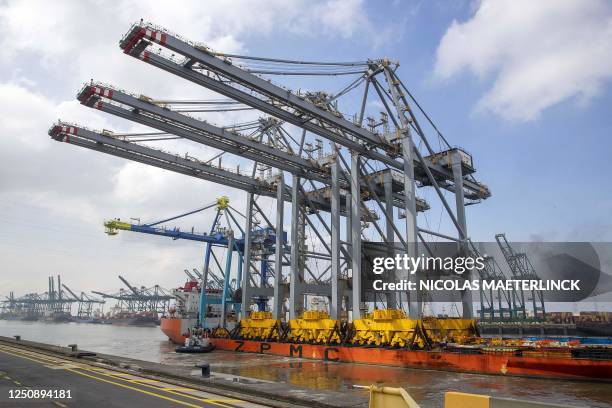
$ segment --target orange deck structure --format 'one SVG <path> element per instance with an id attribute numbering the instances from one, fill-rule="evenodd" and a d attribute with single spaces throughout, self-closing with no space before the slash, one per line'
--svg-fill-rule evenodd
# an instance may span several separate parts
<path id="1" fill-rule="evenodd" d="M 499 354 L 473 354 L 444 351 L 427 351 L 383 348 L 377 347 L 354 347 L 255 341 L 249 340 L 236 340 L 224 338 L 211 338 L 212 343 L 219 349 L 240 352 L 267 354 L 327 361 L 355 363 L 461 372 L 496 375 L 542 377 L 547 378 L 581 380 L 594 380 L 612 382 L 612 360 L 606 360 L 552 357 L 530 357 Z"/>

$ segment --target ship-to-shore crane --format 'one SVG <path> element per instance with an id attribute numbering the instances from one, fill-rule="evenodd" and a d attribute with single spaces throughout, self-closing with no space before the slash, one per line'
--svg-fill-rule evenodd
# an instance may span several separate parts
<path id="1" fill-rule="evenodd" d="M 124 222 L 119 219 L 104 221 L 105 232 L 112 237 L 122 230 L 206 243 L 203 272 L 199 277 L 201 290 L 199 308 L 199 324 L 204 328 L 207 305 L 221 302 L 224 320 L 228 304 L 235 303 L 230 291 L 230 280 L 232 268 L 232 253 L 237 251 L 238 255 L 236 283 L 237 281 L 239 290 L 242 279 L 244 238 L 234 239 L 234 231 L 239 231 L 243 237 L 244 231 L 237 218 L 241 213 L 231 207 L 227 196 L 221 196 L 215 202 L 200 208 L 154 222 L 143 224 L 133 224 Z M 184 231 L 177 227 L 168 228 L 161 225 L 194 214 L 203 212 L 212 208 L 216 210 L 209 233 L 196 232 L 194 228 L 189 231 Z M 254 241 L 262 247 L 270 249 L 269 253 L 274 253 L 274 245 L 276 240 L 274 231 L 264 228 L 256 228 L 250 233 L 255 237 Z M 222 295 L 220 300 L 207 298 L 206 291 L 211 286 L 222 287 Z M 262 260 L 261 267 L 261 281 L 265 282 L 274 275 L 269 271 L 266 260 Z M 222 266 L 220 260 L 213 250 L 214 247 L 221 247 L 227 250 L 225 266 Z M 218 277 L 211 268 L 211 261 L 213 261 L 221 272 L 223 277 Z M 263 310 L 267 298 L 261 296 L 259 308 Z M 238 310 L 240 306 L 234 305 Z"/>
<path id="2" fill-rule="evenodd" d="M 514 279 L 529 280 L 541 280 L 531 262 L 525 253 L 515 251 L 506 238 L 505 234 L 496 234 L 495 238 L 502 253 L 509 267 Z M 512 299 L 519 318 L 527 319 L 526 308 L 526 301 L 531 301 L 533 310 L 533 317 L 537 320 L 543 320 L 545 317 L 545 303 L 543 291 L 535 289 L 528 291 L 527 299 L 525 299 L 525 293 L 521 288 Z"/>
<path id="3" fill-rule="evenodd" d="M 79 296 L 67 286 L 63 283 L 62 285 L 73 297 L 78 303 L 77 313 L 77 317 L 81 319 L 91 319 L 93 316 L 93 308 L 95 304 L 104 305 L 105 301 L 104 300 L 96 299 L 88 295 L 84 292 L 81 292 L 80 296 Z"/>
<path id="4" fill-rule="evenodd" d="M 142 286 L 138 288 L 129 283 L 125 278 L 119 275 L 119 278 L 129 290 L 127 291 L 120 287 L 119 293 L 109 294 L 97 291 L 91 291 L 105 299 L 114 299 L 119 301 L 119 307 L 130 312 L 148 312 L 163 313 L 167 312 L 170 301 L 174 299 L 174 297 L 158 285 L 148 288 Z"/>
<path id="5" fill-rule="evenodd" d="M 323 296 L 329 298 L 329 314 L 332 319 L 361 319 L 364 307 L 361 272 L 363 241 L 380 241 L 390 245 L 396 242 L 409 257 L 416 257 L 419 241 L 430 251 L 426 240 L 441 239 L 457 242 L 465 253 L 470 238 L 465 208 L 491 196 L 488 186 L 474 179 L 475 168 L 471 155 L 462 149 L 451 146 L 399 77 L 399 63 L 385 58 L 350 62 L 296 61 L 218 53 L 201 43 L 189 41 L 153 24 L 141 22 L 132 26 L 119 43 L 125 54 L 222 95 L 232 107 L 257 110 L 268 116 L 260 117 L 256 132 L 247 135 L 243 126 L 219 126 L 185 113 L 199 111 L 185 108 L 187 102 L 150 98 L 91 81 L 78 92 L 78 99 L 84 105 L 150 127 L 171 136 L 214 148 L 252 166 L 252 174 L 244 174 L 212 163 L 212 159 L 200 159 L 181 154 L 171 154 L 109 131 L 97 132 L 61 121 L 48 132 L 55 140 L 142 163 L 247 192 L 242 251 L 242 310 L 246 312 L 263 297 L 274 297 L 272 312 L 275 319 L 283 319 L 282 306 L 288 303 L 289 319 L 296 319 L 304 309 L 308 295 Z M 331 92 L 291 90 L 270 80 L 274 76 L 300 75 L 337 80 Z M 428 210 L 430 205 L 416 196 L 417 188 L 432 189 L 437 206 L 448 220 L 449 231 L 433 230 L 417 220 L 418 213 Z M 421 293 L 390 293 L 385 293 L 388 308 L 403 308 L 414 319 L 421 317 L 423 309 Z M 258 248 L 255 234 L 258 216 L 263 219 L 269 231 L 276 231 L 273 256 Z M 461 296 L 463 318 L 473 317 L 471 293 L 464 291 Z M 289 247 L 284 232 L 284 202 L 291 203 Z M 257 200 L 260 196 L 276 199 L 276 211 L 263 211 Z M 440 148 L 434 149 L 430 135 L 437 139 Z M 159 234 L 154 224 L 145 233 Z M 454 196 L 453 204 L 446 199 L 446 191 Z M 258 279 L 273 275 L 273 282 Z M 490 299 L 485 309 L 496 308 Z"/>

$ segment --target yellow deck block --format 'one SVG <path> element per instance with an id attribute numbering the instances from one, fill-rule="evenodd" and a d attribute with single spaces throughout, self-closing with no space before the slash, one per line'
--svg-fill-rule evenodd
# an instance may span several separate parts
<path id="1" fill-rule="evenodd" d="M 243 339 L 278 339 L 279 333 L 280 322 L 272 318 L 272 313 L 264 311 L 252 311 L 249 318 L 241 319 L 240 324 L 239 337 Z"/>
<path id="2" fill-rule="evenodd" d="M 299 319 L 293 319 L 289 321 L 289 330 L 288 339 L 291 341 L 324 344 L 339 344 L 341 341 L 339 334 L 339 321 L 334 319 L 330 319 L 328 312 L 318 311 L 305 311 Z"/>
<path id="3" fill-rule="evenodd" d="M 327 312 L 316 310 L 312 310 L 314 311 L 304 311 L 302 317 L 303 320 L 316 320 L 329 319 L 329 315 Z"/>
<path id="4" fill-rule="evenodd" d="M 465 343 L 472 342 L 476 336 L 476 324 L 475 320 L 471 319 L 443 318 L 428 317 L 421 319 L 421 329 L 430 341 L 435 342 L 446 342 Z"/>
<path id="5" fill-rule="evenodd" d="M 252 311 L 250 314 L 249 318 L 253 320 L 263 320 L 272 319 L 272 313 L 268 311 Z"/>
<path id="6" fill-rule="evenodd" d="M 355 333 L 351 341 L 353 344 L 386 345 L 404 347 L 408 345 L 412 342 L 422 347 L 422 340 L 416 334 L 419 321 L 406 318 L 403 311 L 396 309 L 382 309 L 380 310 L 375 310 L 362 319 L 358 319 L 353 322 Z"/>
<path id="7" fill-rule="evenodd" d="M 402 310 L 398 309 L 378 309 L 373 311 L 370 315 L 371 319 L 376 320 L 383 320 L 402 319 L 406 318 L 405 314 Z"/>

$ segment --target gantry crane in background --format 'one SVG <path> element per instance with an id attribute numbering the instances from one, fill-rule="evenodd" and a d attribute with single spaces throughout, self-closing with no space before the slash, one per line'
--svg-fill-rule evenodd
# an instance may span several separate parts
<path id="1" fill-rule="evenodd" d="M 6 298 L 0 301 L 0 316 L 3 318 L 11 318 L 14 316 L 17 309 L 17 304 L 15 298 L 14 292 L 10 291 L 8 296 L 4 296 Z"/>
<path id="2" fill-rule="evenodd" d="M 46 294 L 47 307 L 50 312 L 59 316 L 64 315 L 70 316 L 71 312 L 72 304 L 75 300 L 67 296 L 62 289 L 61 278 L 58 274 L 57 279 L 57 286 L 53 277 L 49 277 L 49 284 L 48 291 Z"/>
<path id="3" fill-rule="evenodd" d="M 53 276 L 48 277 L 48 288 L 46 292 L 40 294 L 36 293 L 30 293 L 20 297 L 16 297 L 12 291 L 6 301 L 3 301 L 2 314 L 12 317 L 20 318 L 24 320 L 30 320 L 47 319 L 57 321 L 72 321 L 72 304 L 78 303 L 77 317 L 92 317 L 93 304 L 103 304 L 104 302 L 100 300 L 92 298 L 82 292 L 81 297 L 79 297 L 71 290 L 66 285 L 61 283 L 61 276 L 57 275 L 57 282 Z"/>
<path id="4" fill-rule="evenodd" d="M 541 280 L 527 256 L 525 252 L 516 252 L 507 240 L 505 234 L 496 234 L 495 238 L 500 249 L 510 269 L 512 275 L 514 279 L 529 280 Z M 526 302 L 531 302 L 534 320 L 543 320 L 545 316 L 545 303 L 543 291 L 534 289 L 529 291 L 526 299 L 525 293 L 522 289 L 515 293 L 513 300 L 519 318 L 523 319 L 527 319 Z"/>
<path id="5" fill-rule="evenodd" d="M 81 292 L 80 296 L 78 295 L 67 286 L 64 284 L 62 284 L 63 288 L 78 302 L 77 313 L 76 317 L 82 320 L 88 320 L 94 318 L 94 306 L 99 305 L 102 307 L 105 303 L 105 301 L 91 297 L 84 292 Z M 101 309 L 98 311 L 101 316 L 103 314 L 103 310 Z"/>
<path id="6" fill-rule="evenodd" d="M 118 293 L 110 294 L 97 291 L 91 291 L 105 299 L 113 299 L 117 301 L 117 308 L 123 311 L 132 313 L 135 312 L 163 313 L 167 312 L 170 302 L 175 298 L 169 292 L 158 285 L 148 288 L 144 286 L 138 288 L 132 285 L 123 277 L 119 276 L 120 279 L 128 289 L 120 288 Z"/>
<path id="7" fill-rule="evenodd" d="M 48 132 L 56 140 L 165 169 L 241 190 L 247 193 L 242 257 L 242 311 L 250 311 L 252 303 L 265 308 L 261 298 L 273 299 L 271 308 L 274 318 L 285 318 L 281 308 L 288 300 L 289 318 L 294 320 L 306 307 L 310 295 L 328 297 L 331 319 L 358 319 L 369 306 L 363 303 L 361 269 L 363 241 L 375 240 L 390 244 L 397 242 L 408 256 L 417 257 L 417 243 L 422 242 L 429 254 L 431 238 L 454 241 L 462 253 L 471 253 L 465 208 L 491 196 L 489 189 L 474 178 L 475 168 L 470 154 L 450 145 L 398 76 L 398 63 L 386 59 L 331 63 L 296 61 L 215 53 L 204 45 L 190 42 L 151 24 L 140 23 L 133 26 L 119 43 L 125 53 L 229 98 L 218 103 L 232 109 L 250 109 L 265 113 L 248 124 L 217 126 L 190 114 L 212 110 L 192 108 L 194 101 L 165 100 L 136 95 L 99 83 L 86 84 L 77 96 L 81 104 L 157 129 L 160 138 L 177 137 L 199 143 L 221 151 L 208 159 L 168 153 L 145 144 L 145 140 L 107 131 L 97 132 L 61 121 Z M 289 90 L 270 81 L 273 75 L 288 77 L 314 76 L 334 81 L 337 92 L 305 92 Z M 388 292 L 386 296 L 386 307 L 407 309 L 412 318 L 418 318 L 423 312 L 422 294 Z M 274 254 L 257 246 L 255 231 L 284 231 L 284 202 L 291 204 L 290 239 L 278 233 L 274 235 Z M 430 207 L 444 210 L 450 231 L 438 231 L 418 225 L 418 211 L 425 217 Z M 250 169 L 249 173 L 221 167 L 220 156 L 230 155 L 233 162 Z M 462 292 L 462 315 L 469 318 L 473 315 L 471 293 Z M 435 202 L 427 202 L 416 197 L 417 188 L 434 191 Z M 276 202 L 276 211 L 265 211 L 263 203 Z M 426 133 L 432 133 L 440 146 L 436 151 Z M 494 301 L 480 309 L 494 313 Z M 398 270 L 397 279 L 415 279 Z M 384 106 L 384 112 L 373 114 L 373 106 Z M 454 196 L 454 210 L 445 195 L 450 193 Z M 258 269 L 253 259 L 265 259 Z M 353 97 L 357 88 L 363 89 L 360 97 Z M 260 230 L 254 228 L 258 221 L 265 223 Z M 355 116 L 343 113 L 354 108 Z M 196 101 L 208 107 L 207 101 Z"/>
<path id="8" fill-rule="evenodd" d="M 42 295 L 35 293 L 29 293 L 15 298 L 14 292 L 11 291 L 9 296 L 2 303 L 2 315 L 11 318 L 17 318 L 23 320 L 36 320 L 43 318 L 48 304 Z"/>
<path id="9" fill-rule="evenodd" d="M 502 281 L 506 279 L 505 275 L 494 257 L 490 255 L 484 255 L 471 240 L 469 240 L 470 252 L 476 257 L 482 257 L 484 260 L 484 268 L 478 272 L 481 283 L 479 287 L 479 299 L 480 307 L 478 315 L 481 322 L 487 321 L 492 322 L 497 321 L 514 320 L 518 318 L 515 300 L 517 293 L 515 290 L 508 291 L 503 288 L 485 290 L 482 283 L 489 282 Z"/>

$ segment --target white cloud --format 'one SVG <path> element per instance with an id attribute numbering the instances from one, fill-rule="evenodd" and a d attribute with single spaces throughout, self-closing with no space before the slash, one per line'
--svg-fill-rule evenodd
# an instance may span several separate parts
<path id="1" fill-rule="evenodd" d="M 323 31 L 331 36 L 338 35 L 348 38 L 361 29 L 371 27 L 363 8 L 363 0 L 329 0 L 321 1 L 299 0 L 290 1 L 280 0 L 267 0 L 256 2 L 248 0 L 229 0 L 204 3 L 196 0 L 181 1 L 180 7 L 173 7 L 161 0 L 144 2 L 135 0 L 127 0 L 118 2 L 82 1 L 61 0 L 50 2 L 42 0 L 18 1 L 10 0 L 0 7 L 0 29 L 2 33 L 0 55 L 7 57 L 24 50 L 41 52 L 44 56 L 60 55 L 97 49 L 100 42 L 111 43 L 116 49 L 119 37 L 128 30 L 130 24 L 142 18 L 173 30 L 190 39 L 207 42 L 215 42 L 226 47 L 222 51 L 233 52 L 242 48 L 243 40 L 247 35 L 286 32 L 318 36 Z"/>
<path id="2" fill-rule="evenodd" d="M 494 77 L 492 85 L 477 104 L 477 110 L 489 110 L 507 119 L 523 121 L 537 118 L 544 109 L 568 99 L 577 97 L 580 103 L 585 103 L 598 93 L 612 76 L 612 3 L 602 0 L 497 0 L 483 0 L 472 17 L 466 22 L 453 21 L 439 44 L 434 76 L 440 79 L 447 79 L 467 71 L 473 73 L 483 80 Z"/>
<path id="3" fill-rule="evenodd" d="M 0 110 L 3 116 L 1 128 L 3 132 L 3 139 L 7 144 L 6 149 L 12 149 L 17 148 L 22 145 L 28 148 L 38 150 L 42 148 L 40 133 L 45 134 L 45 121 L 49 124 L 53 117 L 53 104 L 48 99 L 41 95 L 29 92 L 28 90 L 20 86 L 12 84 L 0 84 Z M 36 121 L 28 120 L 22 113 L 31 110 L 37 113 L 40 120 Z"/>
<path id="4" fill-rule="evenodd" d="M 174 7 L 161 0 L 147 1 L 127 0 L 114 2 L 58 0 L 51 3 L 43 0 L 9 0 L 0 4 L 0 81 L 29 81 L 29 88 L 50 95 L 73 93 L 83 83 L 93 78 L 130 91 L 166 97 L 200 98 L 212 94 L 208 90 L 190 85 L 186 81 L 124 55 L 119 48 L 118 41 L 128 30 L 131 24 L 141 19 L 158 24 L 191 40 L 204 42 L 216 50 L 231 53 L 248 53 L 248 43 L 256 36 L 273 43 L 278 34 L 327 39 L 359 37 L 369 44 L 380 44 L 379 32 L 366 16 L 362 0 L 316 0 L 265 0 L 258 2 L 246 0 L 219 1 L 203 3 L 196 0 L 181 1 L 180 7 Z"/>
<path id="5" fill-rule="evenodd" d="M 14 271 L 0 278 L 0 287 L 16 290 L 17 295 L 36 288 L 43 290 L 46 275 L 60 273 L 78 289 L 117 289 L 116 273 L 127 273 L 133 280 L 173 286 L 182 279 L 180 272 L 185 266 L 199 266 L 201 262 L 201 247 L 184 242 L 176 243 L 160 238 L 147 238 L 128 233 L 114 240 L 103 236 L 102 220 L 110 218 L 141 217 L 143 221 L 150 221 L 202 206 L 228 190 L 211 183 L 111 157 L 53 141 L 47 134 L 48 127 L 59 117 L 68 118 L 95 128 L 111 128 L 106 116 L 85 108 L 74 101 L 55 102 L 45 96 L 14 84 L 0 84 L 0 108 L 4 118 L 0 123 L 0 205 L 3 210 L 3 229 L 0 233 L 0 256 L 6 268 Z M 212 213 L 175 223 L 184 228 L 195 226 L 197 230 L 205 230 L 212 220 Z M 232 190 L 228 193 L 234 206 L 242 210 L 244 200 L 242 193 Z M 16 273 L 30 279 L 16 280 Z"/>
<path id="6" fill-rule="evenodd" d="M 12 176 L 0 178 L 0 197 L 20 197 L 29 203 L 54 212 L 58 215 L 73 215 L 84 222 L 101 216 L 124 215 L 120 212 L 128 207 L 131 215 L 154 216 L 161 211 L 180 211 L 202 203 L 198 197 L 215 197 L 218 187 L 211 183 L 133 162 L 126 161 L 54 141 L 46 134 L 52 123 L 62 116 L 96 129 L 113 128 L 105 119 L 111 117 L 83 107 L 76 101 L 55 103 L 44 96 L 12 84 L 0 84 L 0 105 L 4 118 L 0 123 L 0 166 L 1 172 Z M 206 158 L 206 146 L 176 142 L 162 146 L 165 150 L 174 151 L 187 150 Z M 187 191 L 196 193 L 191 197 L 180 194 Z"/>
<path id="7" fill-rule="evenodd" d="M 142 18 L 170 29 L 189 39 L 205 42 L 215 49 L 226 52 L 248 52 L 255 36 L 273 44 L 279 34 L 313 38 L 336 39 L 363 38 L 365 42 L 374 41 L 376 31 L 366 16 L 362 1 L 265 0 L 257 2 L 247 0 L 206 2 L 187 0 L 176 6 L 164 1 L 127 0 L 119 2 L 59 0 L 51 2 L 42 0 L 0 1 L 0 112 L 0 206 L 6 207 L 3 216 L 13 222 L 0 233 L 0 254 L 4 267 L 30 279 L 16 280 L 13 275 L 0 276 L 0 287 L 15 289 L 17 294 L 43 286 L 47 274 L 61 273 L 78 289 L 116 288 L 119 283 L 114 275 L 125 272 L 127 279 L 170 286 L 181 280 L 183 268 L 201 266 L 201 245 L 124 233 L 113 239 L 103 237 L 101 221 L 113 217 L 139 217 L 146 222 L 206 205 L 221 195 L 229 195 L 232 205 L 243 213 L 245 204 L 244 193 L 215 184 L 55 142 L 47 136 L 48 127 L 59 118 L 92 128 L 134 132 L 139 126 L 82 106 L 73 97 L 81 85 L 92 78 L 135 92 L 156 97 L 207 98 L 212 92 L 124 55 L 119 48 L 118 41 L 134 22 Z M 214 153 L 210 148 L 182 141 L 163 142 L 163 149 L 207 159 Z M 207 116 L 214 123 L 225 125 L 251 118 L 255 112 L 235 112 Z M 213 220 L 211 214 L 175 222 L 180 226 L 206 230 Z M 238 161 L 225 156 L 223 166 L 234 167 Z M 272 44 L 268 55 L 275 55 Z"/>

